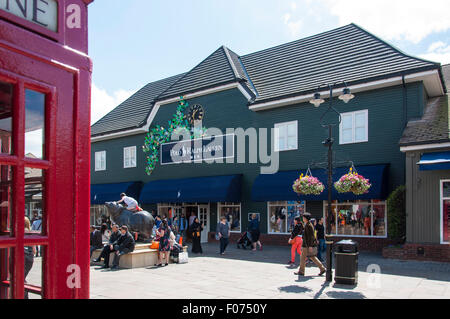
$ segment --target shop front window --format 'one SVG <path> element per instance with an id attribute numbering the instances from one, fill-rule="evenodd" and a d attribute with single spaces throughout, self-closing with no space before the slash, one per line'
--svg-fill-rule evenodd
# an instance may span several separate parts
<path id="1" fill-rule="evenodd" d="M 92 205 L 90 208 L 90 224 L 96 226 L 101 226 L 103 223 L 110 224 L 110 223 L 107 210 L 105 206 L 103 205 Z"/>
<path id="2" fill-rule="evenodd" d="M 279 202 L 268 202 L 268 213 L 269 233 L 275 233 L 286 234 L 292 232 L 294 225 L 294 219 L 299 216 L 305 212 L 305 201 L 290 201 L 286 202 L 283 201 Z"/>
<path id="3" fill-rule="evenodd" d="M 386 202 L 374 200 L 369 202 L 357 201 L 349 201 L 343 202 L 333 201 L 332 208 L 331 232 L 333 235 L 344 236 L 380 237 L 386 237 Z M 324 218 L 326 221 L 327 215 L 327 209 L 328 205 L 325 201 L 324 208 Z"/>
<path id="4" fill-rule="evenodd" d="M 218 208 L 218 222 L 222 216 L 226 217 L 227 220 L 230 225 L 231 231 L 234 232 L 241 232 L 241 204 L 239 203 L 219 203 Z"/>
<path id="5" fill-rule="evenodd" d="M 450 243 L 450 181 L 443 181 L 442 184 L 441 199 L 442 215 L 441 213 L 442 219 L 442 236 L 441 243 Z"/>

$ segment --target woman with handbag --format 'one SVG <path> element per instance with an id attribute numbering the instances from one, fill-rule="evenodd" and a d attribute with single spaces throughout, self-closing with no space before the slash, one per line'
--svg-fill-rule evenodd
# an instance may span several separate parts
<path id="1" fill-rule="evenodd" d="M 303 213 L 303 222 L 305 223 L 303 235 L 302 253 L 301 254 L 299 271 L 293 274 L 300 276 L 304 276 L 305 274 L 306 259 L 309 257 L 320 269 L 319 276 L 321 276 L 327 271 L 323 265 L 317 258 L 317 247 L 318 245 L 316 237 L 314 228 L 310 221 L 312 216 L 308 213 Z"/>
<path id="2" fill-rule="evenodd" d="M 191 231 L 193 245 L 192 248 L 192 253 L 198 254 L 199 253 L 203 253 L 201 245 L 201 233 L 203 229 L 203 227 L 199 221 L 198 217 L 196 217 L 193 222 L 190 228 L 190 233 Z"/>

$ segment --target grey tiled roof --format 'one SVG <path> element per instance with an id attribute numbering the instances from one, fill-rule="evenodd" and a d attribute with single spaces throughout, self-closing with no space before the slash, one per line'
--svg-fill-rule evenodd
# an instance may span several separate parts
<path id="1" fill-rule="evenodd" d="M 153 106 L 154 100 L 157 96 L 185 74 L 181 74 L 154 82 L 148 84 L 141 89 L 106 115 L 94 124 L 91 127 L 91 136 L 98 136 L 111 133 L 140 127 L 144 125 L 149 114 Z"/>
<path id="2" fill-rule="evenodd" d="M 409 73 L 425 70 L 438 68 L 439 64 L 408 56 L 354 24 L 351 24 L 340 28 L 240 57 L 259 95 L 255 103 L 315 91 L 320 84 L 344 80 L 348 83 L 359 83 L 400 74 L 404 72 Z"/>
<path id="3" fill-rule="evenodd" d="M 408 122 L 407 126 L 400 141 L 400 146 L 404 146 L 422 144 L 430 144 L 450 141 L 449 116 L 449 95 L 445 95 L 440 97 L 432 98 L 428 101 L 423 117 L 419 120 Z"/>
<path id="4" fill-rule="evenodd" d="M 143 125 L 154 101 L 170 98 L 230 83 L 240 82 L 252 98 L 249 104 L 256 104 L 314 92 L 320 84 L 344 80 L 350 85 L 388 78 L 393 76 L 440 68 L 440 64 L 409 56 L 405 54 L 354 24 L 350 24 L 330 31 L 239 57 L 235 52 L 223 46 L 218 49 L 187 73 L 149 84 L 92 126 L 92 136 L 100 135 L 135 128 Z M 442 76 L 448 79 L 449 72 L 443 69 Z"/>
<path id="5" fill-rule="evenodd" d="M 186 94 L 204 89 L 218 86 L 224 84 L 246 80 L 241 76 L 244 74 L 240 65 L 236 65 L 231 57 L 230 51 L 226 47 L 222 46 L 214 52 L 175 83 L 156 98 L 161 100 Z"/>

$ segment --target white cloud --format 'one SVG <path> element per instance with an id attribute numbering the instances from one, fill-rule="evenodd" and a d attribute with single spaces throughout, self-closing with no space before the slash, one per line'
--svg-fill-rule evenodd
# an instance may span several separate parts
<path id="1" fill-rule="evenodd" d="M 92 85 L 91 100 L 91 125 L 97 121 L 116 107 L 136 92 L 136 90 L 127 91 L 122 89 L 114 92 L 111 96 L 106 90 L 99 88 L 94 84 Z"/>
<path id="2" fill-rule="evenodd" d="M 284 24 L 287 26 L 292 37 L 297 37 L 300 35 L 301 29 L 301 28 L 303 24 L 302 20 L 292 21 L 291 19 L 292 17 L 290 13 L 286 13 L 283 17 Z M 295 10 L 293 7 L 292 8 Z"/>
<path id="3" fill-rule="evenodd" d="M 323 4 L 323 8 L 328 11 L 333 15 L 338 17 L 340 26 L 345 25 L 353 22 L 367 29 L 371 32 L 387 40 L 406 40 L 416 44 L 429 35 L 436 32 L 443 32 L 450 29 L 450 20 L 449 16 L 450 8 L 450 1 L 446 0 L 434 0 L 430 1 L 416 0 L 379 0 L 375 1 L 357 0 L 318 0 Z"/>
<path id="4" fill-rule="evenodd" d="M 421 58 L 435 62 L 439 62 L 442 64 L 449 64 L 450 62 L 450 44 L 447 44 L 441 41 L 436 42 L 432 43 L 428 49 L 427 53 L 420 55 Z"/>

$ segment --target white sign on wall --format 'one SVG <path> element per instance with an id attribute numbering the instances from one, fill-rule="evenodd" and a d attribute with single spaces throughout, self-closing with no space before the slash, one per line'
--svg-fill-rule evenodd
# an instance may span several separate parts
<path id="1" fill-rule="evenodd" d="M 57 32 L 58 27 L 58 4 L 56 0 L 0 0 L 0 10 L 5 11 L 24 19 L 42 26 L 52 31 Z"/>

